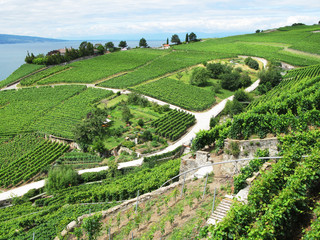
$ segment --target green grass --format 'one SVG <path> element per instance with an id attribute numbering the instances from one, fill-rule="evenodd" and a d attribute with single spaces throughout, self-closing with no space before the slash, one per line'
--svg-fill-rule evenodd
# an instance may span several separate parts
<path id="1" fill-rule="evenodd" d="M 215 103 L 215 97 L 213 92 L 208 90 L 204 89 L 168 78 L 164 78 L 159 80 L 146 84 L 138 86 L 132 89 L 143 94 L 151 96 L 164 101 L 181 107 L 188 110 L 193 110 L 200 111 L 208 108 Z"/>
<path id="2" fill-rule="evenodd" d="M 79 61 L 66 65 L 70 67 L 70 70 L 64 72 L 59 74 L 56 74 L 45 79 L 39 81 L 38 84 L 65 83 L 92 83 L 105 78 L 112 76 L 112 75 L 134 69 L 166 53 L 165 51 L 146 49 L 134 49 L 134 50 L 118 52 L 104 55 L 86 60 Z"/>
<path id="3" fill-rule="evenodd" d="M 2 88 L 15 81 L 22 77 L 27 75 L 31 73 L 44 67 L 44 65 L 27 64 L 23 64 L 9 76 L 9 77 L 2 81 L 0 81 L 0 88 Z"/>

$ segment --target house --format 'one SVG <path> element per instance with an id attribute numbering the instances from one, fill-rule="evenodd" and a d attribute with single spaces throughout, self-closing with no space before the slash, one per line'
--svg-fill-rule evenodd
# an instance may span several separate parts
<path id="1" fill-rule="evenodd" d="M 169 49 L 170 47 L 170 45 L 168 44 L 163 44 L 162 48 L 165 49 Z"/>

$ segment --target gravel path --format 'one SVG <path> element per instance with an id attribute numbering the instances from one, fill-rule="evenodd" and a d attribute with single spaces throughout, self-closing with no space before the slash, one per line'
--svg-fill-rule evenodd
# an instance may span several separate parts
<path id="1" fill-rule="evenodd" d="M 191 140 L 195 138 L 197 132 L 201 130 L 208 130 L 210 129 L 209 125 L 211 117 L 217 116 L 224 108 L 228 100 L 232 100 L 233 96 L 228 97 L 230 98 L 225 99 L 210 109 L 204 112 L 194 112 L 186 111 L 193 114 L 196 118 L 196 123 L 188 133 L 184 135 L 181 139 L 159 152 L 153 154 L 147 155 L 150 156 L 157 155 L 171 151 L 182 145 L 190 145 Z M 0 201 L 7 199 L 12 198 L 12 196 L 21 196 L 28 192 L 29 190 L 34 188 L 37 189 L 43 187 L 45 182 L 46 181 L 42 180 L 37 182 L 31 183 L 8 191 L 0 194 Z M 118 169 L 130 167 L 139 166 L 143 164 L 143 158 L 142 158 L 128 162 L 118 163 Z M 88 87 L 101 88 L 99 89 L 110 90 L 115 93 L 120 91 L 123 94 L 129 94 L 131 91 L 120 89 L 115 89 L 99 87 L 92 84 L 84 84 Z M 82 174 L 88 172 L 97 172 L 108 169 L 108 166 L 101 167 L 81 170 L 77 173 Z M 256 81 L 244 91 L 250 92 L 254 90 L 258 87 L 260 80 Z M 157 102 L 160 105 L 168 104 L 164 102 L 151 97 L 145 96 L 149 101 Z M 260 58 L 253 57 L 257 60 L 263 63 L 265 68 L 267 65 L 267 60 Z M 175 109 L 181 109 L 180 107 L 173 105 L 169 104 L 170 108 Z"/>

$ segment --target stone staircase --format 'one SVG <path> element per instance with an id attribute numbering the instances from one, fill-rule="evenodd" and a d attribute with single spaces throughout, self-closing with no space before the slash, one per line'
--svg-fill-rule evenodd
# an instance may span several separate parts
<path id="1" fill-rule="evenodd" d="M 224 199 L 221 201 L 207 221 L 207 225 L 214 225 L 220 222 L 227 214 L 227 213 L 230 209 L 233 201 L 238 201 L 243 203 L 246 204 L 249 202 L 247 201 L 250 188 L 251 185 L 254 180 L 260 175 L 260 171 L 259 171 L 255 173 L 254 172 L 252 177 L 247 179 L 246 181 L 248 185 L 237 193 L 237 195 L 225 195 Z M 269 167 L 271 166 L 271 162 L 266 162 L 262 165 L 261 170 L 264 171 Z"/>
<path id="2" fill-rule="evenodd" d="M 233 198 L 233 196 L 231 195 L 226 195 L 225 197 L 216 208 L 212 215 L 209 218 L 207 222 L 207 224 L 214 225 L 220 222 L 225 217 L 227 213 L 230 209 L 232 204 Z"/>

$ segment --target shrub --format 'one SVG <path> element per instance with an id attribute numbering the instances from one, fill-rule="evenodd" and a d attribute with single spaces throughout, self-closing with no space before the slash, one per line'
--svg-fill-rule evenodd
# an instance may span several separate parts
<path id="1" fill-rule="evenodd" d="M 70 167 L 64 166 L 61 166 L 54 168 L 50 171 L 49 172 L 48 178 L 46 182 L 45 187 L 46 191 L 51 192 L 72 186 L 78 185 L 80 178 L 78 174 L 75 170 Z"/>
<path id="2" fill-rule="evenodd" d="M 190 84 L 198 86 L 205 86 L 207 83 L 209 79 L 209 72 L 204 68 L 199 67 L 194 69 L 190 78 Z"/>

